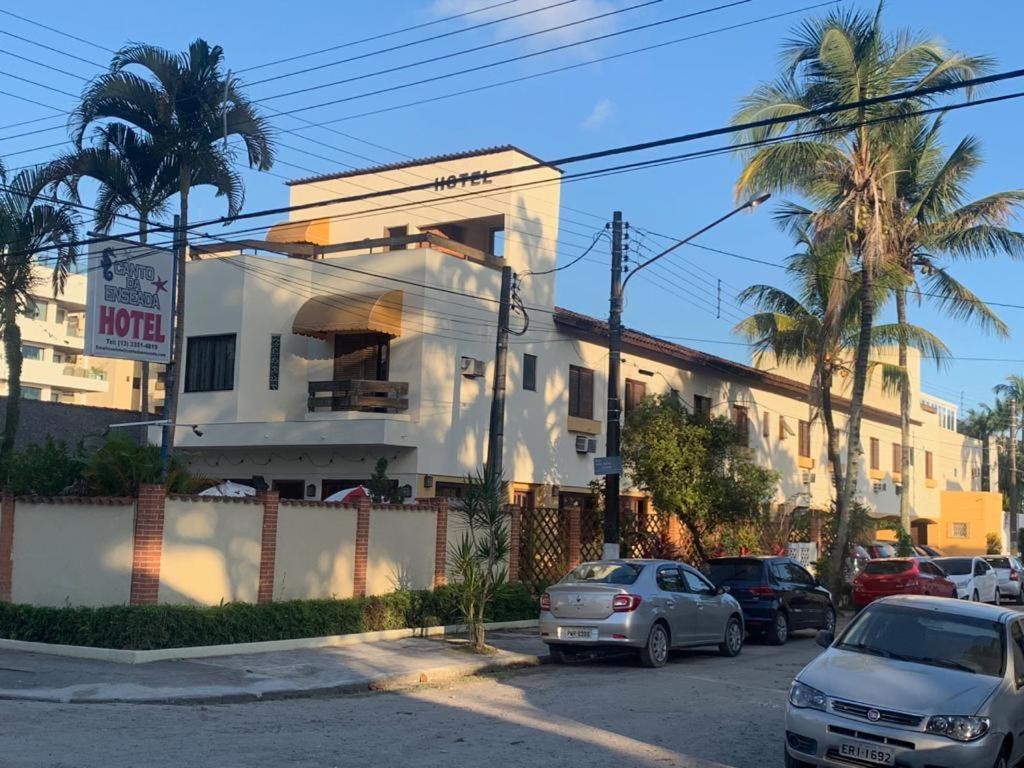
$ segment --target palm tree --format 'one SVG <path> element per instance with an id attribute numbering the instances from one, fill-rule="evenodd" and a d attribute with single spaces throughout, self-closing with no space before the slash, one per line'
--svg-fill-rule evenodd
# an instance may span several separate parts
<path id="1" fill-rule="evenodd" d="M 990 466 L 990 440 L 992 436 L 1007 428 L 1007 422 L 1001 401 L 997 399 L 994 407 L 984 404 L 980 404 L 977 409 L 969 409 L 961 420 L 960 431 L 964 434 L 979 440 L 982 444 L 982 491 L 991 491 Z"/>
<path id="2" fill-rule="evenodd" d="M 52 162 L 49 171 L 55 187 L 66 186 L 74 202 L 80 201 L 79 186 L 84 177 L 100 184 L 95 206 L 97 231 L 108 232 L 118 216 L 128 210 L 135 212 L 140 242 L 147 243 L 150 222 L 167 211 L 170 199 L 179 191 L 180 167 L 177 157 L 160 151 L 150 136 L 140 133 L 124 123 L 106 123 L 95 131 L 94 144 L 62 156 Z M 216 174 L 204 175 L 206 169 L 193 173 L 194 185 L 213 185 L 218 196 L 227 197 L 229 216 L 237 214 L 242 204 L 242 181 L 230 167 L 217 167 Z M 149 363 L 143 361 L 140 411 L 148 415 Z"/>
<path id="3" fill-rule="evenodd" d="M 40 195 L 48 179 L 45 168 L 33 167 L 21 171 L 8 183 L 6 173 L 0 163 L 0 180 L 3 184 L 3 191 L 0 195 L 0 320 L 8 373 L 8 391 L 5 422 L 0 447 L 0 469 L 6 484 L 10 455 L 13 450 L 20 419 L 21 379 L 23 358 L 21 332 L 16 319 L 30 303 L 30 294 L 39 287 L 40 277 L 34 269 L 40 262 L 40 254 L 50 250 L 52 267 L 51 284 L 55 296 L 63 292 L 68 274 L 78 258 L 75 243 L 78 219 L 73 207 Z"/>
<path id="4" fill-rule="evenodd" d="M 828 582 L 836 587 L 840 584 L 843 556 L 848 549 L 849 515 L 856 492 L 862 450 L 860 430 L 876 306 L 876 278 L 892 258 L 886 246 L 894 184 L 893 124 L 876 121 L 896 118 L 915 109 L 931 98 L 922 96 L 835 112 L 739 132 L 738 143 L 785 138 L 786 134 L 822 131 L 756 147 L 745 152 L 746 163 L 737 185 L 738 197 L 763 192 L 797 192 L 810 203 L 817 233 L 840 232 L 859 273 L 859 326 L 854 362 L 845 474 L 835 496 L 838 518 L 834 555 L 829 560 Z M 977 76 L 990 65 L 987 59 L 950 53 L 936 41 L 918 39 L 908 33 L 886 36 L 881 28 L 882 3 L 875 14 L 836 11 L 800 25 L 782 50 L 786 69 L 778 81 L 762 84 L 746 99 L 734 119 L 738 123 L 788 116 L 920 88 L 955 83 Z M 841 264 L 837 268 L 838 283 L 824 317 L 827 327 L 840 323 L 851 270 Z"/>
<path id="5" fill-rule="evenodd" d="M 125 124 L 147 137 L 156 152 L 171 157 L 177 163 L 181 249 L 189 226 L 189 195 L 192 188 L 210 179 L 231 177 L 235 153 L 228 140 L 234 137 L 240 138 L 249 166 L 268 171 L 274 161 L 270 127 L 242 91 L 239 81 L 223 73 L 224 50 L 199 38 L 180 55 L 152 45 L 133 44 L 119 50 L 113 58 L 109 70 L 87 85 L 72 119 L 75 141 L 81 149 L 89 125 L 107 121 Z M 178 260 L 174 355 L 179 360 L 183 340 L 186 275 L 184 258 Z M 177 386 L 169 386 L 167 416 L 173 425 L 176 416 Z M 241 182 L 235 185 L 237 207 L 242 203 Z M 174 428 L 169 433 L 168 448 L 173 445 Z M 168 378 L 173 385 L 173 370 Z M 144 70 L 138 75 L 133 68 Z"/>

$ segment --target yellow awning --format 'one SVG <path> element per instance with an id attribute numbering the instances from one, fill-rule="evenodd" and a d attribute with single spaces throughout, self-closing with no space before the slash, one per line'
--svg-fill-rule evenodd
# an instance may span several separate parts
<path id="1" fill-rule="evenodd" d="M 401 336 L 403 290 L 392 290 L 370 294 L 327 294 L 314 297 L 306 301 L 297 313 L 293 321 L 293 333 L 321 339 L 325 339 L 334 334 L 365 333 L 380 333 L 393 337 Z"/>
<path id="2" fill-rule="evenodd" d="M 330 221 L 326 219 L 318 219 L 313 221 L 283 222 L 272 226 L 265 237 L 268 242 L 283 243 L 306 243 L 316 245 L 330 245 Z"/>

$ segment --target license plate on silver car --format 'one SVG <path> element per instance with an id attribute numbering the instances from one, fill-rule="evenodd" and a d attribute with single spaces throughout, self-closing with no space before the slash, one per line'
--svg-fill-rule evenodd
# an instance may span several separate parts
<path id="1" fill-rule="evenodd" d="M 839 742 L 839 753 L 841 757 L 851 758 L 874 765 L 885 766 L 891 766 L 895 764 L 893 751 L 883 748 L 868 744 L 852 742 Z"/>
<path id="2" fill-rule="evenodd" d="M 559 639 L 572 640 L 595 641 L 598 639 L 598 629 L 589 627 L 559 627 Z"/>

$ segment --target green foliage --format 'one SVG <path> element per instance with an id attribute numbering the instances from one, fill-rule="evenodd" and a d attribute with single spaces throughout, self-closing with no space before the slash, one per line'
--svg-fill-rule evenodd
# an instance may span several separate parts
<path id="1" fill-rule="evenodd" d="M 1002 546 L 1002 534 L 995 532 L 989 532 L 986 536 L 986 554 L 993 555 L 1001 554 Z"/>
<path id="2" fill-rule="evenodd" d="M 48 436 L 43 444 L 32 444 L 22 451 L 11 454 L 10 463 L 11 491 L 17 495 L 31 495 L 54 496 L 69 493 L 79 482 L 85 464 L 81 449 L 72 452 L 64 441 L 56 440 Z"/>
<path id="3" fill-rule="evenodd" d="M 86 494 L 98 496 L 137 496 L 140 484 L 161 483 L 161 466 L 159 446 L 140 443 L 127 433 L 112 431 L 102 445 L 87 457 L 82 474 Z M 187 461 L 182 454 L 171 454 L 165 486 L 169 493 L 191 493 L 209 482 L 189 474 Z"/>
<path id="4" fill-rule="evenodd" d="M 376 463 L 374 471 L 368 482 L 367 487 L 374 502 L 381 503 L 402 503 L 397 481 L 390 479 L 387 475 L 388 460 L 384 457 L 380 457 Z"/>
<path id="5" fill-rule="evenodd" d="M 44 607 L 0 603 L 0 638 L 95 647 L 141 650 L 315 637 L 460 622 L 460 590 L 456 585 L 429 591 L 401 591 L 386 595 L 363 598 L 288 601 L 263 604 L 231 603 L 210 607 L 174 605 L 104 607 L 100 608 Z M 523 585 L 515 584 L 497 590 L 483 618 L 491 622 L 536 618 L 536 599 Z"/>
<path id="6" fill-rule="evenodd" d="M 711 537 L 755 521 L 773 499 L 779 475 L 753 462 L 747 449 L 739 444 L 734 425 L 725 418 L 701 419 L 694 418 L 673 395 L 647 397 L 630 412 L 624 429 L 622 451 L 624 463 L 636 485 L 651 495 L 655 508 L 676 514 L 690 533 L 699 557 L 707 559 L 706 544 Z"/>

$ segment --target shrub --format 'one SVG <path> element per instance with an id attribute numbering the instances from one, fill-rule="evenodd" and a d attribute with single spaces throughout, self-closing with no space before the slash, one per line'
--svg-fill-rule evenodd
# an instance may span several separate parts
<path id="1" fill-rule="evenodd" d="M 363 598 L 284 601 L 264 604 L 232 603 L 209 607 L 176 605 L 100 607 L 44 607 L 0 603 L 0 638 L 81 646 L 141 650 L 304 638 L 460 622 L 458 586 L 448 586 L 429 591 L 405 591 Z M 505 585 L 496 594 L 486 618 L 492 621 L 505 621 L 537 618 L 536 600 L 524 585 Z"/>
<path id="2" fill-rule="evenodd" d="M 71 452 L 64 441 L 47 436 L 44 443 L 30 445 L 10 457 L 10 482 L 12 492 L 18 495 L 32 495 L 55 496 L 67 493 L 74 488 L 80 479 L 84 465 L 81 448 Z"/>
<path id="3" fill-rule="evenodd" d="M 986 554 L 993 555 L 1002 553 L 1002 537 L 1001 533 L 991 532 L 986 535 Z"/>

